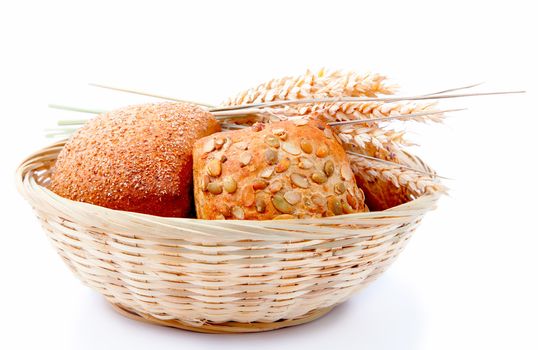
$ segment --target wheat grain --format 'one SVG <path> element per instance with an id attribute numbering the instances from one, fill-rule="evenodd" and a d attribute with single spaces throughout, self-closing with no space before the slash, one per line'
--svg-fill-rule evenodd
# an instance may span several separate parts
<path id="1" fill-rule="evenodd" d="M 393 85 L 388 85 L 384 76 L 377 74 L 367 74 L 361 75 L 354 72 L 348 72 L 319 70 L 316 74 L 309 70 L 304 75 L 274 79 L 245 91 L 226 101 L 224 105 L 237 105 L 303 98 L 376 96 L 380 94 L 393 94 L 397 88 Z M 400 113 L 411 114 L 415 111 L 423 112 L 433 104 L 421 106 L 402 102 L 390 104 L 392 108 L 383 108 L 383 102 L 347 103 L 327 103 L 263 108 L 257 109 L 255 118 L 236 119 L 231 121 L 239 124 L 253 122 L 253 120 L 265 122 L 285 119 L 296 115 L 321 117 L 328 122 L 345 120 L 366 119 L 394 115 Z M 380 150 L 390 151 L 408 144 L 403 138 L 403 133 L 379 128 L 377 123 L 366 126 L 355 125 L 335 127 L 335 131 L 344 143 L 349 143 L 362 149 L 370 143 Z"/>
<path id="2" fill-rule="evenodd" d="M 384 139 L 378 136 L 377 139 L 381 139 L 385 142 L 382 145 L 376 144 L 377 140 L 369 139 L 359 143 L 356 136 L 368 137 L 369 133 L 363 134 L 358 134 L 349 142 L 343 143 L 345 149 L 352 152 L 349 156 L 353 171 L 356 177 L 362 179 L 362 183 L 366 186 L 380 182 L 391 183 L 401 195 L 406 196 L 409 200 L 411 195 L 418 197 L 423 194 L 438 191 L 447 191 L 437 177 L 420 172 L 404 167 L 399 167 L 396 163 L 407 167 L 409 157 L 399 144 L 391 140 L 399 138 L 399 133 L 395 132 L 395 137 Z M 373 160 L 353 155 L 353 152 L 357 153 L 378 159 L 382 161 Z M 384 161 L 388 161 L 396 164 L 388 164 Z M 351 135 L 349 133 L 341 135 Z M 390 135 L 390 131 L 386 134 Z"/>
<path id="3" fill-rule="evenodd" d="M 360 75 L 353 72 L 343 72 L 339 71 L 329 72 L 322 70 L 317 73 L 309 71 L 304 75 L 275 79 L 243 92 L 225 102 L 224 105 L 237 105 L 303 98 L 376 96 L 380 94 L 391 94 L 395 92 L 395 86 L 387 85 L 385 77 L 377 74 Z M 412 101 L 402 101 L 387 103 L 374 101 L 359 103 L 343 102 L 310 104 L 263 108 L 258 109 L 255 120 L 265 122 L 272 120 L 281 120 L 291 116 L 303 115 L 315 115 L 329 122 L 379 118 L 397 115 L 406 115 L 430 111 L 433 113 L 412 119 L 423 122 L 428 121 L 441 122 L 444 115 L 435 109 L 435 103 L 419 103 Z M 345 143 L 349 142 L 362 148 L 365 143 L 372 143 L 376 148 L 388 150 L 399 145 L 407 145 L 402 133 L 379 128 L 377 123 L 366 127 L 358 125 L 342 128 L 336 128 L 341 140 Z"/>
<path id="4" fill-rule="evenodd" d="M 381 75 L 372 73 L 361 75 L 354 72 L 328 71 L 322 69 L 316 73 L 309 70 L 303 75 L 283 77 L 284 78 L 273 79 L 254 88 L 246 90 L 229 99 L 222 104 L 225 106 L 231 106 L 266 102 L 278 100 L 287 100 L 305 98 L 332 97 L 338 97 L 342 96 L 355 97 L 365 96 L 370 97 L 374 97 L 380 94 L 391 94 L 395 92 L 396 86 L 387 84 L 386 77 Z"/>
<path id="5" fill-rule="evenodd" d="M 373 119 L 401 115 L 403 118 L 396 118 L 403 121 L 410 120 L 406 115 L 428 112 L 431 114 L 426 114 L 419 117 L 414 117 L 412 120 L 420 122 L 442 122 L 445 114 L 436 108 L 437 102 L 423 103 L 419 103 L 411 101 L 402 101 L 385 103 L 376 101 L 374 102 L 360 102 L 362 103 L 339 102 L 328 104 L 321 103 L 317 104 L 309 104 L 301 106 L 287 106 L 279 108 L 269 108 L 261 109 L 261 114 L 266 114 L 290 116 L 305 115 L 314 113 L 320 116 L 328 122 Z"/>
<path id="6" fill-rule="evenodd" d="M 393 94 L 396 90 L 396 86 L 387 84 L 386 77 L 378 74 L 367 74 L 361 75 L 357 73 L 337 71 L 328 72 L 323 69 L 316 73 L 309 70 L 303 75 L 273 79 L 254 88 L 246 90 L 227 100 L 223 105 L 230 106 L 268 102 L 278 100 L 286 100 L 307 98 L 340 97 L 376 97 L 381 94 Z M 431 111 L 433 114 L 413 119 L 420 121 L 433 121 L 438 122 L 442 120 L 442 115 L 435 112 L 435 102 L 422 104 L 411 101 L 401 101 L 389 103 L 375 101 L 371 102 L 354 103 L 346 102 L 309 104 L 303 105 L 266 108 L 259 114 L 292 116 L 318 113 L 329 121 L 336 121 L 360 119 L 369 119 L 389 116 L 396 114 L 409 114 L 427 111 Z"/>
<path id="7" fill-rule="evenodd" d="M 361 75 L 350 72 L 345 73 L 320 71 L 316 74 L 309 71 L 305 75 L 271 80 L 252 89 L 247 90 L 226 101 L 224 105 L 229 106 L 283 100 L 332 97 L 347 97 L 374 96 L 381 94 L 392 94 L 396 88 L 386 84 L 386 78 L 377 74 Z M 369 119 L 401 115 L 406 115 L 431 111 L 432 114 L 425 115 L 412 120 L 441 122 L 442 116 L 434 103 L 418 103 L 414 101 L 397 101 L 387 103 L 380 101 L 358 102 L 310 103 L 312 104 L 276 106 L 258 109 L 257 119 L 264 121 L 286 118 L 299 115 L 303 116 L 320 117 L 328 122 Z M 400 164 L 404 163 L 402 148 L 411 144 L 404 137 L 404 132 L 380 127 L 377 123 L 334 126 L 334 130 L 346 149 L 380 159 Z M 390 182 L 406 196 L 418 196 L 425 193 L 443 189 L 442 185 L 433 177 L 396 166 L 355 156 L 350 156 L 355 175 L 369 181 Z M 408 120 L 404 116 L 401 120 Z"/>
<path id="8" fill-rule="evenodd" d="M 335 132 L 342 142 L 346 145 L 357 147 L 361 150 L 366 149 L 368 145 L 372 145 L 376 150 L 380 151 L 382 150 L 389 154 L 395 150 L 398 150 L 405 146 L 414 145 L 404 138 L 404 132 L 390 129 L 374 127 L 364 127 L 353 125 L 351 126 L 334 127 Z"/>
<path id="9" fill-rule="evenodd" d="M 385 182 L 389 182 L 395 186 L 401 194 L 409 197 L 409 195 L 419 196 L 425 193 L 437 191 L 446 191 L 437 178 L 429 175 L 395 165 L 388 164 L 385 162 L 367 159 L 350 154 L 349 156 L 355 176 L 364 179 L 363 183 L 373 183 L 378 181 Z M 398 164 L 406 165 L 407 155 L 402 149 L 398 139 L 402 133 L 386 130 L 386 137 L 378 135 L 380 129 L 372 131 L 375 138 L 370 137 L 370 132 L 354 134 L 357 130 L 353 129 L 351 133 L 342 133 L 338 136 L 348 137 L 353 136 L 353 138 L 343 144 L 346 150 Z"/>
<path id="10" fill-rule="evenodd" d="M 357 156 L 349 155 L 351 165 L 355 176 L 361 177 L 368 182 L 384 181 L 389 182 L 397 188 L 401 189 L 408 196 L 413 196 L 418 197 L 426 193 L 441 192 L 445 192 L 448 190 L 438 180 L 428 175 L 411 170 L 399 167 L 395 165 L 389 165 L 385 163 L 367 159 Z"/>
<path id="11" fill-rule="evenodd" d="M 402 146 L 408 146 L 407 141 L 403 139 L 403 132 L 398 132 L 391 130 L 376 129 L 372 130 L 358 129 L 354 128 L 351 131 L 347 130 L 336 135 L 342 140 L 342 144 L 346 151 L 349 151 L 365 155 L 371 157 L 400 164 L 401 162 L 397 155 L 402 153 Z"/>
<path id="12" fill-rule="evenodd" d="M 428 103 L 420 103 L 405 101 L 389 103 L 377 102 L 355 103 L 337 103 L 327 106 L 319 105 L 315 106 L 313 110 L 321 114 L 327 120 L 335 121 L 371 119 L 391 116 L 396 115 L 402 115 L 402 116 L 424 112 L 431 112 L 431 114 L 424 115 L 413 119 L 414 121 L 427 122 L 425 121 L 442 122 L 443 118 L 443 114 L 436 108 L 436 102 Z M 403 117 L 399 120 L 410 120 Z"/>

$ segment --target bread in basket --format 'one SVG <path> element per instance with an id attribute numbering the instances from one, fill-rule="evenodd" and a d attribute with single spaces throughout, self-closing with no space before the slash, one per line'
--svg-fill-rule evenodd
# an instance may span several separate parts
<path id="1" fill-rule="evenodd" d="M 384 211 L 359 213 L 311 219 L 254 221 L 248 220 L 203 220 L 184 218 L 169 218 L 116 210 L 90 204 L 72 201 L 59 196 L 47 189 L 53 165 L 65 141 L 61 141 L 39 151 L 27 158 L 17 170 L 18 189 L 30 203 L 57 252 L 76 276 L 85 284 L 103 295 L 118 311 L 133 318 L 174 327 L 210 333 L 232 333 L 265 331 L 308 322 L 324 314 L 376 279 L 397 257 L 426 213 L 434 208 L 441 193 L 415 193 L 417 198 L 407 203 Z M 408 166 L 430 172 L 429 168 L 416 157 L 410 156 Z"/>

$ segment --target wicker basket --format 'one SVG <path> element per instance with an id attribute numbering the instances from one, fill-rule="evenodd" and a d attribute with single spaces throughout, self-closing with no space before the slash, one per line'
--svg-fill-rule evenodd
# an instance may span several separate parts
<path id="1" fill-rule="evenodd" d="M 18 169 L 17 180 L 20 191 L 32 205 L 45 230 L 61 257 L 78 278 L 105 297 L 121 313 L 130 317 L 168 326 L 208 333 L 229 333 L 265 331 L 308 322 L 321 316 L 375 279 L 393 262 L 405 245 L 425 213 L 433 209 L 440 194 L 428 194 L 403 205 L 385 211 L 344 215 L 320 219 L 272 221 L 213 221 L 178 218 L 166 218 L 114 210 L 65 199 L 46 189 L 53 164 L 64 143 L 59 142 L 36 153 L 24 161 Z M 419 159 L 413 157 L 415 167 L 430 171 Z"/>

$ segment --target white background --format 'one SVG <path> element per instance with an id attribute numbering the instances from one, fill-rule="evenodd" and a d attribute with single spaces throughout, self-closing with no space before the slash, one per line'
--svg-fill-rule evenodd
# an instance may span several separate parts
<path id="1" fill-rule="evenodd" d="M 151 1 L 146 2 L 2 1 L 0 9 L 0 97 L 2 112 L 0 194 L 2 236 L 1 261 L 1 349 L 56 349 L 342 349 L 536 349 L 538 345 L 537 230 L 536 139 L 538 125 L 535 105 L 537 85 L 536 20 L 531 1 L 487 2 L 457 1 L 435 2 L 331 1 L 323 3 L 290 1 L 190 3 Z M 21 158 L 52 141 L 43 138 L 43 130 L 62 118 L 78 118 L 82 115 L 47 109 L 48 102 L 98 108 L 112 108 L 150 99 L 87 87 L 88 81 L 137 88 L 182 98 L 217 103 L 235 92 L 273 77 L 299 73 L 322 67 L 381 72 L 402 86 L 402 93 L 423 93 L 482 81 L 487 82 L 477 90 L 526 89 L 526 95 L 474 98 L 443 102 L 442 106 L 470 108 L 447 120 L 446 125 L 408 126 L 422 147 L 415 150 L 441 174 L 452 178 L 450 196 L 441 200 L 438 210 L 429 214 L 399 259 L 378 281 L 324 318 L 307 325 L 261 334 L 227 336 L 198 334 L 139 323 L 116 314 L 98 294 L 86 288 L 72 276 L 51 247 L 28 205 L 14 190 L 13 173 Z"/>

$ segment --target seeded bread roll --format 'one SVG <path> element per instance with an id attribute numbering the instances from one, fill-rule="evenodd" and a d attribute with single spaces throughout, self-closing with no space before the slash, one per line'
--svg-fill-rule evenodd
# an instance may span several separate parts
<path id="1" fill-rule="evenodd" d="M 163 216 L 184 217 L 192 213 L 192 149 L 194 142 L 200 138 L 220 130 L 220 125 L 210 113 L 195 105 L 179 103 L 160 103 L 132 106 L 103 114 L 90 121 L 74 134 L 59 154 L 51 179 L 50 189 L 59 195 L 70 199 L 116 209 Z"/>
<path id="2" fill-rule="evenodd" d="M 262 220 L 321 217 L 366 211 L 363 192 L 357 186 L 345 152 L 327 125 L 319 121 L 311 121 L 301 119 L 296 121 L 286 121 L 269 124 L 258 124 L 242 130 L 223 132 L 206 137 L 196 142 L 193 151 L 195 184 L 194 188 L 197 216 L 201 219 L 245 219 Z"/>

